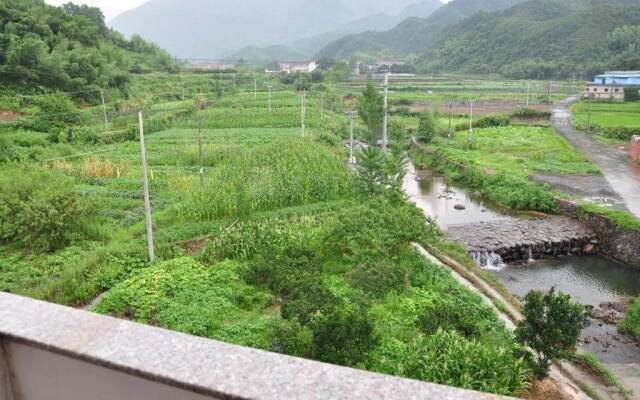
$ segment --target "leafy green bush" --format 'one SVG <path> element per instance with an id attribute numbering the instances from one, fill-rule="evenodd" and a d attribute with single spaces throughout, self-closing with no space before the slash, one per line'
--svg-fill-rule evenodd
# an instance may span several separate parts
<path id="1" fill-rule="evenodd" d="M 618 325 L 618 329 L 620 332 L 629 334 L 640 340 L 640 298 L 635 298 L 627 310 L 624 318 L 620 321 Z"/>
<path id="2" fill-rule="evenodd" d="M 378 340 L 375 336 L 373 326 L 365 310 L 356 304 L 343 304 L 329 313 L 317 315 L 310 323 L 310 328 L 313 334 L 312 343 L 312 352 L 314 359 L 335 364 L 350 366 L 356 366 L 364 361 L 368 355 L 378 344 Z"/>
<path id="3" fill-rule="evenodd" d="M 512 115 L 512 117 L 522 119 L 549 119 L 551 116 L 551 112 L 547 111 L 538 111 L 534 109 L 523 107 L 525 108 L 520 108 L 515 111 Z"/>
<path id="4" fill-rule="evenodd" d="M 547 295 L 543 295 L 539 292 L 531 291 L 525 296 L 525 305 L 523 309 L 524 319 L 518 322 L 515 332 L 517 340 L 531 348 L 535 352 L 537 359 L 534 370 L 537 377 L 541 379 L 547 377 L 551 362 L 560 359 L 572 358 L 581 330 L 589 324 L 587 309 L 581 304 L 571 301 L 569 295 L 561 293 L 555 293 L 555 287 L 552 287 Z"/>
<path id="5" fill-rule="evenodd" d="M 476 119 L 472 123 L 473 128 L 481 128 L 496 127 L 509 126 L 511 121 L 507 116 L 500 114 L 495 115 L 491 115 Z M 455 129 L 457 131 L 463 131 L 469 129 L 469 124 L 467 123 L 456 124 Z"/>
<path id="6" fill-rule="evenodd" d="M 110 313 L 147 323 L 153 322 L 160 326 L 192 334 L 214 338 L 224 337 L 229 342 L 242 344 L 251 343 L 256 347 L 268 348 L 268 343 L 262 338 L 259 325 L 257 330 L 247 328 L 235 330 L 231 328 L 243 326 L 239 321 L 244 317 L 248 309 L 263 309 L 271 303 L 271 295 L 255 289 L 242 282 L 237 272 L 239 264 L 231 262 L 221 263 L 212 268 L 208 268 L 188 258 L 178 258 L 173 260 L 159 263 L 138 271 L 125 281 L 117 285 L 106 294 L 101 302 L 93 308 L 96 312 Z"/>
<path id="7" fill-rule="evenodd" d="M 33 129 L 42 132 L 46 132 L 53 128 L 77 124 L 81 118 L 80 113 L 75 105 L 67 95 L 58 95 L 56 96 L 45 96 L 38 98 L 35 104 L 37 107 L 37 111 L 33 120 Z"/>
<path id="8" fill-rule="evenodd" d="M 84 218 L 90 214 L 90 209 L 87 205 L 87 201 L 77 195 L 74 191 L 71 179 L 59 174 L 37 170 L 16 169 L 13 173 L 3 175 L 0 179 L 0 241 L 5 242 L 17 241 L 22 245 L 38 250 L 54 250 L 65 246 L 79 230 Z"/>
<path id="9" fill-rule="evenodd" d="M 324 249 L 329 255 L 341 255 L 359 261 L 375 258 L 394 253 L 414 241 L 418 241 L 422 238 L 439 236 L 441 233 L 435 224 L 425 224 L 425 220 L 421 211 L 412 205 L 404 204 L 391 207 L 389 202 L 382 198 L 375 198 L 348 209 L 340 211 L 326 221 L 320 234 Z"/>

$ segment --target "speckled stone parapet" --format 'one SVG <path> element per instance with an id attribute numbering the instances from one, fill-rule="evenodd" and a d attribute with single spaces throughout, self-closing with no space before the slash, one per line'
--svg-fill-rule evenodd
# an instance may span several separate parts
<path id="1" fill-rule="evenodd" d="M 5 293 L 0 293 L 0 339 L 25 345 L 192 392 L 221 399 L 392 399 L 485 400 L 506 398 L 498 396 L 412 380 L 393 377 L 286 356 L 187 335 Z"/>

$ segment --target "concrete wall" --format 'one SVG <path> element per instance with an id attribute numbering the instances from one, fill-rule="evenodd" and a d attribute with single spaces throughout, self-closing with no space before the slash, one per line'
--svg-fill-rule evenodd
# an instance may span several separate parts
<path id="1" fill-rule="evenodd" d="M 599 238 L 598 249 L 601 254 L 619 261 L 634 267 L 640 268 L 640 231 L 622 228 L 604 216 L 589 212 L 580 215 L 580 206 L 577 204 L 557 198 L 559 211 L 573 218 L 578 219 L 587 227 L 597 233 Z"/>
<path id="2" fill-rule="evenodd" d="M 281 400 L 358 399 L 401 399 L 484 400 L 507 399 L 499 396 L 388 376 L 276 354 L 191 336 L 0 292 L 0 400 L 158 400 L 251 399 L 256 400 L 277 399 Z"/>

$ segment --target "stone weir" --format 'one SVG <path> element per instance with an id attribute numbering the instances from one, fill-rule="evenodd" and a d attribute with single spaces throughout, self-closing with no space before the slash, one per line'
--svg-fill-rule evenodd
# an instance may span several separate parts
<path id="1" fill-rule="evenodd" d="M 516 219 L 450 226 L 447 232 L 452 239 L 465 245 L 475 260 L 482 266 L 494 266 L 502 261 L 511 262 L 570 254 L 591 254 L 597 252 L 598 239 L 596 234 L 576 221 L 565 217 L 553 216 L 542 219 L 527 220 L 523 219 Z"/>

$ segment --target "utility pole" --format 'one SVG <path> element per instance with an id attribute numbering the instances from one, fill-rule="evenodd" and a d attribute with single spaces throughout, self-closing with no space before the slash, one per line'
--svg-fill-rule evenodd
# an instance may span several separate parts
<path id="1" fill-rule="evenodd" d="M 349 164 L 350 166 L 355 164 L 354 161 L 353 155 L 354 145 L 353 135 L 354 127 L 354 118 L 356 117 L 356 113 L 352 111 L 351 111 L 347 113 L 347 114 L 350 120 L 350 149 Z"/>
<path id="2" fill-rule="evenodd" d="M 531 83 L 527 82 L 527 91 L 526 102 L 526 106 L 529 107 L 529 98 L 530 88 L 530 84 Z"/>
<path id="3" fill-rule="evenodd" d="M 301 104 L 301 134 L 303 138 L 305 135 L 305 105 L 306 91 L 307 90 L 303 89 L 303 93 L 301 96 L 302 101 Z"/>
<path id="4" fill-rule="evenodd" d="M 108 120 L 106 110 L 105 99 L 104 94 L 104 90 L 100 90 L 102 102 L 103 114 L 105 126 L 105 131 L 108 131 L 109 127 L 108 126 Z"/>
<path id="5" fill-rule="evenodd" d="M 198 120 L 198 144 L 199 164 L 200 168 L 199 170 L 200 182 L 200 186 L 201 190 L 204 189 L 204 176 L 203 153 L 203 147 L 202 124 L 202 114 L 200 114 Z M 200 110 L 203 110 L 204 104 L 200 103 Z"/>
<path id="6" fill-rule="evenodd" d="M 382 145 L 382 149 L 383 153 L 387 153 L 387 136 L 388 114 L 388 78 L 389 74 L 385 72 L 384 79 L 383 88 L 384 92 L 383 117 L 383 126 Z"/>
<path id="7" fill-rule="evenodd" d="M 593 97 L 593 95 L 591 93 L 589 96 L 589 114 L 587 117 L 587 133 L 591 133 L 591 100 Z"/>
<path id="8" fill-rule="evenodd" d="M 448 133 L 448 142 L 450 146 L 451 144 L 451 138 L 452 130 L 451 132 L 452 124 L 452 104 L 453 103 L 449 102 L 449 110 Z"/>
<path id="9" fill-rule="evenodd" d="M 551 93 L 552 83 L 550 80 L 548 90 L 548 101 L 550 109 L 552 109 L 552 102 Z"/>
<path id="10" fill-rule="evenodd" d="M 469 146 L 471 144 L 472 130 L 473 130 L 472 126 L 473 122 L 473 100 L 471 100 L 470 103 L 470 116 L 469 125 L 468 142 Z"/>
<path id="11" fill-rule="evenodd" d="M 149 259 L 151 263 L 154 263 L 155 259 L 153 238 L 153 234 L 149 190 L 146 159 L 146 153 L 144 137 L 144 132 L 142 110 L 139 110 L 138 114 L 140 139 L 141 157 L 143 180 L 143 188 L 145 211 L 147 235 Z"/>
<path id="12" fill-rule="evenodd" d="M 269 109 L 270 113 L 272 111 L 271 94 L 271 90 L 272 86 L 267 86 L 268 90 L 269 104 Z"/>
<path id="13" fill-rule="evenodd" d="M 257 78 L 254 77 L 254 100 L 257 100 Z"/>

